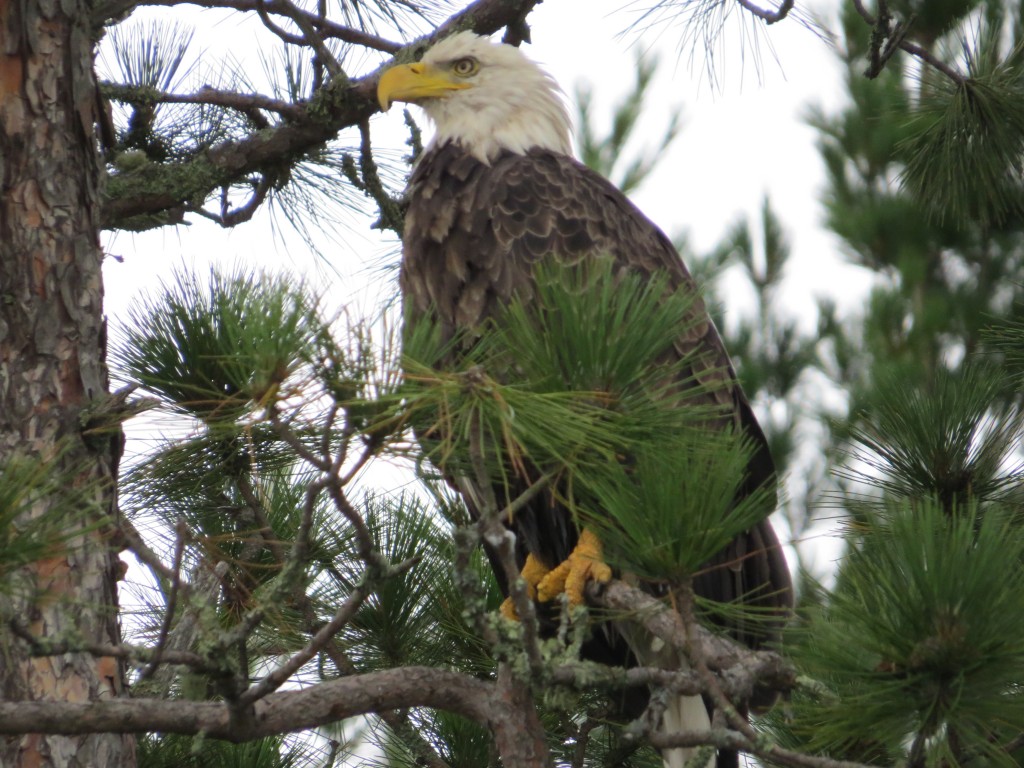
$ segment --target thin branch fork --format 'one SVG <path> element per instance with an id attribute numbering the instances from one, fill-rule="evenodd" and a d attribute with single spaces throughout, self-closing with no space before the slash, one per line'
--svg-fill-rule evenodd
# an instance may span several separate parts
<path id="1" fill-rule="evenodd" d="M 320 622 L 307 595 L 300 584 L 289 597 L 302 613 L 307 631 L 311 636 L 306 646 L 240 696 L 237 707 L 245 707 L 279 689 L 281 685 L 317 654 L 323 652 L 343 675 L 357 675 L 355 666 L 338 645 L 336 634 L 351 619 L 370 593 L 373 585 L 364 578 L 364 582 L 349 595 L 329 622 Z M 329 482 L 336 482 L 336 478 L 330 476 L 310 483 L 306 489 L 301 521 L 292 546 L 287 553 L 279 546 L 271 546 L 270 551 L 282 568 L 281 579 L 283 584 L 293 584 L 307 557 L 317 498 Z M 386 710 L 376 713 L 394 731 L 410 744 L 425 768 L 446 768 L 432 747 L 411 724 L 406 710 Z M 334 468 L 328 436 L 338 411 L 337 404 L 327 411 L 325 438 L 321 445 L 321 459 L 325 466 Z M 273 531 L 261 509 L 263 505 L 251 487 L 248 494 L 243 493 L 249 504 L 255 508 L 267 534 L 264 538 L 269 547 L 274 540 Z M 302 444 L 289 427 L 274 420 L 275 426 L 295 443 Z M 413 558 L 394 567 L 392 574 L 401 573 L 412 567 L 419 559 Z M 340 483 L 344 486 L 349 480 L 341 478 Z"/>
<path id="2" fill-rule="evenodd" d="M 279 9 L 277 12 L 292 20 L 302 32 L 302 37 L 291 35 L 283 30 L 270 19 L 266 4 L 263 0 L 257 0 L 256 7 L 257 12 L 265 26 L 286 42 L 298 45 L 307 45 L 315 51 L 319 61 L 328 71 L 332 78 L 345 77 L 341 66 L 326 46 L 322 36 L 315 26 L 317 20 L 322 22 L 324 18 L 316 16 L 311 20 L 289 0 L 278 0 Z"/>
<path id="3" fill-rule="evenodd" d="M 968 80 L 965 76 L 939 59 L 926 49 L 906 39 L 907 27 L 899 23 L 894 31 L 890 29 L 891 19 L 883 4 L 884 13 L 880 13 L 877 19 L 865 6 L 862 0 L 853 0 L 854 7 L 866 23 L 876 28 L 879 40 L 875 41 L 875 35 L 872 36 L 872 61 L 865 75 L 870 78 L 877 76 L 886 62 L 895 53 L 896 47 L 918 58 L 946 76 L 958 86 L 964 86 Z M 886 37 L 889 41 L 884 51 L 877 50 Z"/>
<path id="4" fill-rule="evenodd" d="M 303 649 L 294 654 L 289 659 L 243 693 L 239 698 L 239 706 L 246 706 L 276 690 L 326 646 L 345 625 L 349 622 L 372 592 L 375 585 L 368 573 L 364 578 L 362 584 L 354 589 L 329 621 L 319 628 Z M 388 576 L 398 575 L 407 571 L 419 562 L 419 557 L 413 557 L 389 569 Z"/>

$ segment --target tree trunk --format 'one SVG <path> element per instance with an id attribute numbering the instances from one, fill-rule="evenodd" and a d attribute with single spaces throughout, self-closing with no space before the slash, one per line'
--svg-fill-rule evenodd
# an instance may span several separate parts
<path id="1" fill-rule="evenodd" d="M 102 309 L 101 254 L 97 232 L 100 172 L 94 129 L 96 97 L 88 3 L 83 0 L 0 0 L 0 471 L 19 456 L 46 462 L 60 481 L 59 491 L 27 505 L 14 531 L 33 519 L 59 515 L 60 547 L 15 573 L 0 573 L 0 697 L 10 701 L 53 699 L 80 703 L 122 694 L 124 671 L 117 659 L 82 653 L 32 657 L 25 639 L 14 634 L 12 620 L 38 637 L 84 645 L 119 643 L 116 591 L 119 563 L 110 539 L 118 440 L 107 437 L 86 442 L 82 436 L 83 409 L 104 398 L 107 387 Z M 29 734 L 0 742 L 0 766 L 127 766 L 134 763 L 134 741 L 118 734 L 75 737 Z"/>

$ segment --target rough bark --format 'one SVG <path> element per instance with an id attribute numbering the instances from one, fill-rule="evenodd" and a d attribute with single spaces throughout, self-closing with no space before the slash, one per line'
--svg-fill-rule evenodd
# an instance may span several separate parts
<path id="1" fill-rule="evenodd" d="M 12 574 L 1 571 L 0 616 L 15 616 L 35 634 L 52 638 L 75 637 L 94 642 L 119 642 L 116 607 L 117 556 L 106 540 L 103 518 L 113 510 L 117 444 L 108 436 L 86 442 L 82 436 L 83 409 L 105 396 L 107 379 L 103 355 L 101 252 L 97 237 L 100 168 L 93 132 L 96 99 L 87 3 L 82 0 L 0 0 L 0 469 L 20 455 L 48 463 L 63 491 L 42 497 L 22 511 L 18 526 L 47 515 L 69 515 L 56 522 L 63 536 L 49 555 Z M 0 697 L 8 701 L 54 701 L 84 703 L 119 696 L 123 685 L 122 665 L 115 659 L 79 653 L 33 659 L 3 621 L 0 630 Z M 125 766 L 134 763 L 133 740 L 117 733 L 70 737 L 29 733 L 0 741 L 0 766 Z"/>
<path id="2" fill-rule="evenodd" d="M 498 753 L 507 768 L 547 768 L 553 764 L 545 740 L 545 732 L 537 713 L 530 688 L 523 680 L 518 679 L 508 664 L 501 664 L 498 669 L 497 682 L 494 700 L 496 711 L 492 714 L 488 725 L 494 736 Z"/>

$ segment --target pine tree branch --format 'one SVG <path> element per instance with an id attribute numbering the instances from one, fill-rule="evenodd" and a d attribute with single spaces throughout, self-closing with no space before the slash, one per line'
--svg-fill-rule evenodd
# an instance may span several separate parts
<path id="1" fill-rule="evenodd" d="M 346 175 L 355 186 L 360 189 L 377 204 L 380 218 L 373 226 L 382 230 L 389 229 L 401 237 L 404 229 L 404 213 L 401 202 L 390 195 L 380 179 L 377 165 L 373 155 L 368 119 L 358 123 L 361 137 L 359 167 L 358 173 L 353 162 L 345 166 Z"/>
<path id="2" fill-rule="evenodd" d="M 175 575 L 174 570 L 166 565 L 160 558 L 145 542 L 141 535 L 132 523 L 121 514 L 117 522 L 117 534 L 123 541 L 124 548 L 131 552 L 142 564 L 148 567 L 162 589 L 165 583 L 173 582 Z"/>
<path id="3" fill-rule="evenodd" d="M 499 665 L 494 700 L 499 708 L 499 716 L 490 724 L 503 765 L 507 768 L 550 768 L 552 761 L 546 742 L 546 734 L 539 718 L 530 687 L 516 675 L 511 665 L 507 662 Z"/>
<path id="4" fill-rule="evenodd" d="M 918 58 L 950 79 L 958 86 L 963 86 L 966 82 L 967 78 L 921 46 L 905 39 L 908 27 L 898 23 L 896 30 L 891 30 L 887 14 L 880 13 L 877 19 L 864 5 L 863 0 L 853 0 L 854 6 L 860 16 L 870 25 L 878 30 L 878 42 L 876 43 L 873 36 L 872 62 L 865 74 L 869 78 L 877 76 L 888 59 L 895 51 L 896 47 Z M 889 40 L 889 46 L 885 52 L 875 50 L 884 38 Z"/>
<path id="5" fill-rule="evenodd" d="M 241 139 L 224 141 L 183 162 L 147 163 L 138 168 L 113 174 L 107 181 L 101 219 L 102 228 L 143 230 L 180 220 L 185 208 L 207 199 L 214 190 L 234 185 L 251 173 L 272 174 L 278 172 L 282 163 L 293 163 L 336 137 L 343 128 L 358 125 L 379 109 L 375 97 L 376 84 L 381 72 L 394 62 L 389 62 L 370 74 L 351 80 L 336 78 L 322 87 L 307 101 L 296 105 L 301 111 L 287 122 L 251 133 Z M 478 0 L 450 18 L 433 32 L 398 50 L 393 61 L 406 61 L 419 55 L 434 42 L 457 30 L 470 29 L 482 34 L 490 34 L 507 25 L 520 23 L 539 0 Z"/>
<path id="6" fill-rule="evenodd" d="M 470 458 L 475 477 L 475 493 L 468 497 L 483 495 L 478 511 L 480 518 L 475 527 L 479 538 L 496 554 L 504 572 L 504 578 L 517 613 L 522 631 L 522 643 L 531 671 L 536 678 L 543 674 L 544 666 L 543 656 L 539 646 L 539 627 L 533 604 L 522 583 L 515 557 L 515 538 L 504 522 L 513 518 L 515 511 L 526 503 L 548 484 L 549 478 L 545 477 L 531 485 L 523 494 L 505 509 L 499 507 L 481 443 L 479 421 L 475 414 L 470 430 L 469 445 Z"/>
<path id="7" fill-rule="evenodd" d="M 704 652 L 703 643 L 697 632 L 700 627 L 693 609 L 694 598 L 691 585 L 688 583 L 681 592 L 680 598 L 677 602 L 686 635 L 688 656 L 702 682 L 705 694 L 711 698 L 717 711 L 723 713 L 730 728 L 742 734 L 749 742 L 754 743 L 758 740 L 758 736 L 744 715 L 740 714 L 732 700 L 728 697 L 714 674 L 709 667 Z"/>
<path id="8" fill-rule="evenodd" d="M 308 492 L 303 525 L 311 524 L 315 496 L 322 489 L 326 490 L 334 503 L 335 507 L 351 524 L 356 539 L 358 554 L 368 565 L 385 573 L 391 573 L 391 566 L 376 550 L 372 536 L 361 514 L 350 503 L 343 490 L 354 476 L 355 469 L 341 476 L 342 465 L 347 455 L 347 447 L 351 434 L 347 427 L 341 448 L 333 458 L 329 452 L 330 444 L 322 445 L 328 452 L 318 455 L 309 449 L 276 413 L 271 413 L 270 422 L 275 431 L 302 459 L 327 476 L 311 486 Z M 363 465 L 371 456 L 369 448 L 361 458 L 357 465 Z M 306 546 L 298 540 L 296 546 Z"/>
<path id="9" fill-rule="evenodd" d="M 258 527 L 254 532 L 258 534 L 262 540 L 263 544 L 279 564 L 283 564 L 285 560 L 284 550 L 267 516 L 263 501 L 254 487 L 249 476 L 243 474 L 239 476 L 237 483 L 239 493 L 251 512 Z"/>
<path id="10" fill-rule="evenodd" d="M 14 617 L 7 620 L 7 625 L 13 635 L 24 641 L 29 647 L 29 654 L 35 657 L 59 656 L 74 653 L 86 653 L 99 658 L 106 657 L 124 659 L 134 664 L 148 664 L 152 665 L 169 664 L 185 666 L 198 672 L 210 672 L 219 671 L 211 667 L 205 658 L 196 653 L 125 644 L 105 644 L 80 642 L 70 639 L 55 639 L 38 637 L 21 621 Z"/>
<path id="11" fill-rule="evenodd" d="M 596 689 L 615 691 L 631 688 L 659 687 L 685 695 L 699 695 L 702 691 L 702 682 L 694 670 L 671 670 L 655 667 L 615 667 L 593 662 L 582 661 L 557 667 L 550 671 L 550 682 L 582 691 L 592 691 Z"/>
<path id="12" fill-rule="evenodd" d="M 723 635 L 715 633 L 698 625 L 692 630 L 702 646 L 704 659 L 710 669 L 717 672 L 727 672 L 738 684 L 746 677 L 752 689 L 753 682 L 781 692 L 791 690 L 796 684 L 796 670 L 782 656 L 770 651 L 753 651 Z M 627 614 L 654 636 L 684 652 L 687 648 L 687 632 L 679 613 L 652 596 L 619 580 L 614 580 L 604 585 L 590 582 L 586 592 L 589 603 L 618 615 Z"/>
<path id="13" fill-rule="evenodd" d="M 679 612 L 648 594 L 619 580 L 614 580 L 604 585 L 589 583 L 586 594 L 590 605 L 607 610 L 616 616 L 628 615 L 631 620 L 643 626 L 646 631 L 683 653 L 689 653 L 691 645 L 699 642 L 702 661 L 710 671 L 717 673 L 716 681 L 730 701 L 744 701 L 750 699 L 756 688 L 785 693 L 797 687 L 797 673 L 792 664 L 778 653 L 762 650 L 754 651 L 722 634 L 713 632 L 696 623 L 689 632 Z"/>
<path id="14" fill-rule="evenodd" d="M 275 186 L 276 177 L 261 174 L 256 182 L 250 184 L 252 191 L 248 200 L 241 205 L 232 209 L 230 205 L 230 187 L 223 187 L 221 191 L 221 211 L 219 215 L 213 215 L 198 206 L 187 206 L 188 211 L 197 213 L 211 219 L 223 227 L 229 228 L 250 220 L 262 205 L 271 190 Z"/>
<path id="15" fill-rule="evenodd" d="M 715 748 L 749 752 L 763 758 L 770 759 L 774 765 L 786 765 L 795 768 L 874 768 L 866 764 L 798 753 L 772 745 L 764 749 L 752 749 L 750 741 L 741 733 L 725 729 L 714 728 L 707 731 L 683 731 L 672 733 L 651 733 L 645 738 L 650 744 L 660 750 L 683 747 L 693 747 L 712 744 Z"/>
<path id="16" fill-rule="evenodd" d="M 20 735 L 26 733 L 139 733 L 156 732 L 198 735 L 237 743 L 326 725 L 340 720 L 382 711 L 415 707 L 429 707 L 453 712 L 490 727 L 503 714 L 504 704 L 496 699 L 494 684 L 461 673 L 427 667 L 403 667 L 324 682 L 300 691 L 277 691 L 242 711 L 219 702 L 141 698 L 74 703 L 54 701 L 0 701 L 0 735 Z"/>
<path id="17" fill-rule="evenodd" d="M 389 573 L 392 567 L 376 548 L 370 531 L 363 517 L 352 505 L 337 482 L 327 481 L 326 489 L 336 508 L 348 521 L 352 528 L 356 539 L 357 551 L 361 559 L 373 568 L 385 573 Z"/>
<path id="18" fill-rule="evenodd" d="M 283 668 L 273 673 L 280 681 L 258 683 L 260 687 L 276 690 L 292 674 L 314 655 L 321 651 L 329 658 L 341 675 L 356 675 L 358 670 L 337 642 L 336 634 L 365 600 L 369 584 L 362 585 L 356 589 L 364 595 L 356 604 L 350 595 L 330 623 L 321 622 L 302 583 L 297 583 L 289 597 L 301 613 L 305 631 L 312 636 L 303 655 L 294 657 L 288 666 L 289 672 Z M 299 572 L 308 552 L 317 499 L 326 485 L 323 479 L 307 484 L 301 520 L 291 550 L 285 555 L 280 548 L 270 548 L 282 571 L 282 583 L 293 584 L 288 571 Z M 376 713 L 417 755 L 421 765 L 431 768 L 447 768 L 432 747 L 411 724 L 406 710 L 390 710 Z M 320 445 L 325 466 L 332 466 L 329 436 L 340 407 L 335 403 L 329 409 L 325 420 L 324 437 Z M 280 433 L 302 446 L 295 434 L 280 422 L 274 422 Z M 252 693 L 254 686 L 242 696 L 253 701 L 266 695 L 271 691 L 258 690 Z M 401 572 L 414 565 L 417 560 L 410 560 L 396 567 L 394 572 Z M 355 472 L 354 468 L 340 482 L 344 486 Z M 305 660 L 295 664 L 296 658 Z M 368 448 L 363 458 L 372 451 Z M 365 463 L 362 458 L 357 464 Z"/>

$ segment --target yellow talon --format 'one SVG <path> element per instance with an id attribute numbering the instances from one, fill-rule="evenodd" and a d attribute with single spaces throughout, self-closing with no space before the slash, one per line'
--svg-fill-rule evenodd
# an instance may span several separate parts
<path id="1" fill-rule="evenodd" d="M 566 560 L 541 579 L 537 586 L 537 598 L 542 602 L 550 601 L 563 592 L 567 595 L 571 607 L 584 604 L 584 592 L 587 582 L 594 581 L 602 583 L 610 580 L 612 576 L 611 568 L 603 561 L 601 541 L 588 529 L 584 528 L 581 532 L 579 540 L 573 551 Z"/>
<path id="2" fill-rule="evenodd" d="M 502 603 L 499 608 L 499 612 L 503 617 L 512 621 L 519 621 L 518 613 L 512 600 L 509 596 Z"/>
<path id="3" fill-rule="evenodd" d="M 527 596 L 532 600 L 537 599 L 538 591 L 538 585 L 551 571 L 531 554 L 527 558 L 522 569 L 520 576 L 526 583 Z M 515 621 L 520 620 L 511 597 L 504 600 L 499 609 L 500 613 L 506 618 Z"/>

